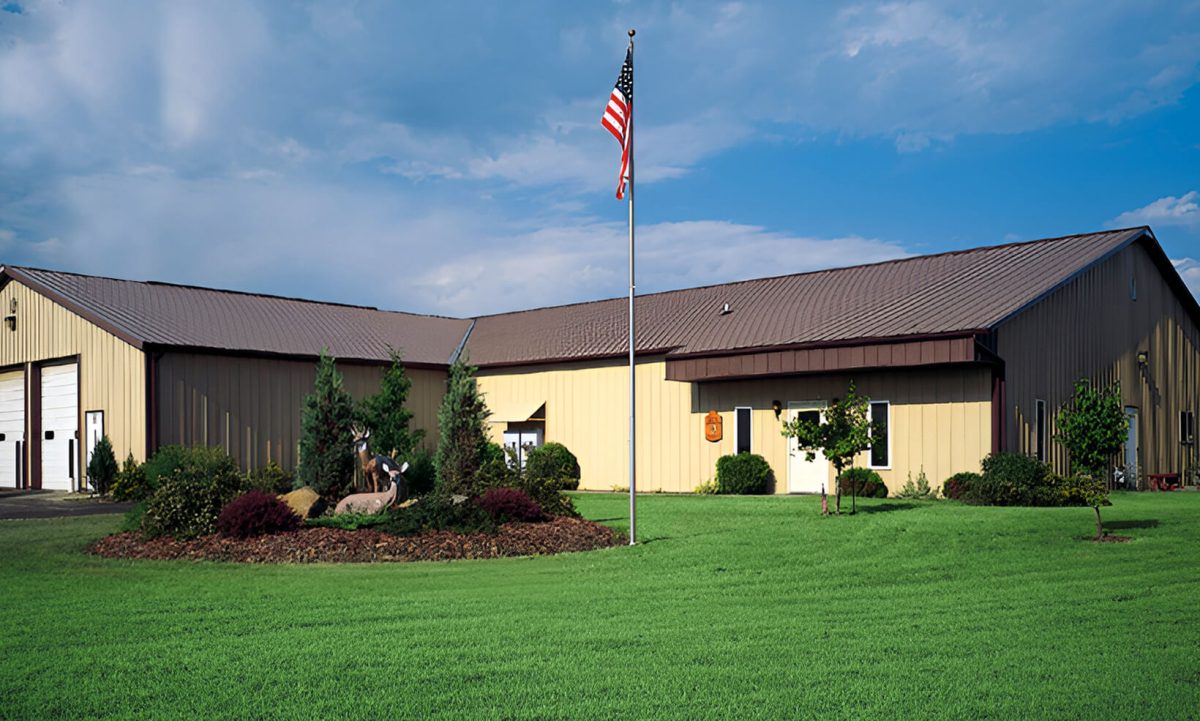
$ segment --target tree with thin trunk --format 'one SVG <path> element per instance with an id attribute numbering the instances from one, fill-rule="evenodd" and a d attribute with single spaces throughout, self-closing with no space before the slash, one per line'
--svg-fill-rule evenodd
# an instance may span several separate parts
<path id="1" fill-rule="evenodd" d="M 795 439 L 799 450 L 805 452 L 808 461 L 814 461 L 819 450 L 834 467 L 836 474 L 835 512 L 840 515 L 841 480 L 844 470 L 852 465 L 854 457 L 870 448 L 874 437 L 873 426 L 869 418 L 870 398 L 857 394 L 855 385 L 852 381 L 844 398 L 832 400 L 824 413 L 824 418 L 815 422 L 798 417 L 784 424 L 783 435 Z M 851 484 L 852 496 L 852 513 L 856 512 L 856 484 Z"/>
<path id="2" fill-rule="evenodd" d="M 1123 410 L 1119 384 L 1115 383 L 1104 389 L 1096 389 L 1087 378 L 1076 381 L 1072 400 L 1060 410 L 1056 424 L 1058 429 L 1055 440 L 1067 449 L 1073 472 L 1090 477 L 1082 484 L 1085 501 L 1095 510 L 1098 540 L 1104 536 L 1099 507 L 1109 504 L 1106 479 L 1106 471 L 1110 460 L 1122 450 L 1128 436 L 1129 422 Z"/>

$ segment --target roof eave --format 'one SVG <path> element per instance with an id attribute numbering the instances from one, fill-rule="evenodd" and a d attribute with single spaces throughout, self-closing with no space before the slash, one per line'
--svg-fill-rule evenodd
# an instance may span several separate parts
<path id="1" fill-rule="evenodd" d="M 9 280 L 14 280 L 58 304 L 139 350 L 143 350 L 146 343 L 144 339 L 109 319 L 91 310 L 22 271 L 20 267 L 4 266 L 0 271 L 0 287 L 6 285 Z"/>

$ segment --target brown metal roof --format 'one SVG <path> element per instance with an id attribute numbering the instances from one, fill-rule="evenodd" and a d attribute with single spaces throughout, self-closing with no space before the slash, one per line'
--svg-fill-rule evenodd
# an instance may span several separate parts
<path id="1" fill-rule="evenodd" d="M 5 273 L 138 347 L 149 345 L 297 356 L 314 356 L 326 347 L 337 358 L 386 362 L 389 346 L 401 351 L 407 363 L 447 365 L 458 348 L 472 322 L 467 320 L 384 311 L 366 307 L 322 303 L 282 297 L 150 282 L 130 281 L 29 268 L 8 266 Z"/>
<path id="2" fill-rule="evenodd" d="M 1097 262 L 1142 237 L 1170 276 L 1170 266 L 1148 227 L 1077 235 L 910 258 L 887 262 L 638 296 L 638 353 L 670 352 L 675 358 L 715 355 L 753 349 L 832 346 L 910 338 L 956 336 L 993 328 Z M 311 357 L 327 346 L 336 358 L 385 362 L 389 345 L 400 350 L 409 364 L 445 365 L 452 360 L 466 337 L 469 357 L 477 366 L 508 365 L 619 356 L 627 352 L 627 299 L 621 298 L 465 319 L 421 315 L 263 295 L 149 282 L 140 282 L 10 266 L 2 274 L 21 281 L 136 346 L 176 347 Z M 1200 314 L 1194 300 L 1188 308 Z"/>
<path id="3" fill-rule="evenodd" d="M 637 303 L 637 345 L 639 353 L 709 354 L 753 348 L 830 344 L 852 340 L 939 335 L 990 329 L 1107 255 L 1149 232 L 1147 228 L 1132 228 L 930 255 L 867 265 L 768 278 L 638 296 Z M 487 366 L 621 355 L 627 348 L 627 299 L 622 298 L 503 314 L 478 318 L 467 345 L 472 363 Z M 723 304 L 729 304 L 731 312 L 722 315 Z"/>

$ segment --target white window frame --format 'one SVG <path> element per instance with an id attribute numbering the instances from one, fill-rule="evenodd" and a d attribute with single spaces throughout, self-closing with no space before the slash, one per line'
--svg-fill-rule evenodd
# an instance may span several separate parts
<path id="1" fill-rule="evenodd" d="M 873 414 L 871 409 L 874 404 L 883 404 L 887 406 L 886 420 L 887 424 L 887 464 L 877 466 L 873 464 L 872 454 L 873 448 L 868 449 L 868 468 L 875 470 L 889 470 L 892 468 L 893 452 L 893 439 L 892 406 L 891 402 L 886 400 L 876 400 L 872 399 L 868 405 L 868 414 L 869 418 L 873 423 Z"/>
<path id="2" fill-rule="evenodd" d="M 1035 399 L 1034 440 L 1033 454 L 1040 462 L 1048 462 L 1049 456 L 1049 449 L 1048 436 L 1050 423 L 1046 401 L 1042 399 Z"/>
<path id="3" fill-rule="evenodd" d="M 749 406 L 735 406 L 734 411 L 734 454 L 739 453 L 738 444 L 740 436 L 740 421 L 739 419 L 741 410 L 747 410 L 750 417 L 750 423 L 748 424 L 749 446 L 746 453 L 753 453 L 754 442 L 753 433 L 753 408 Z"/>

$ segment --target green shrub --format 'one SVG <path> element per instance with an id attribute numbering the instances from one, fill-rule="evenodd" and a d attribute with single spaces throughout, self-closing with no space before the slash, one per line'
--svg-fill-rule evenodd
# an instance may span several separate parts
<path id="1" fill-rule="evenodd" d="M 514 451 L 489 441 L 484 447 L 481 464 L 476 472 L 473 483 L 465 484 L 462 489 L 456 492 L 464 495 L 477 496 L 492 488 L 517 486 L 521 482 L 522 474 Z"/>
<path id="2" fill-rule="evenodd" d="M 719 493 L 744 495 L 768 493 L 772 480 L 772 470 L 762 455 L 747 453 L 740 454 L 726 455 L 718 459 L 716 466 L 716 481 Z"/>
<path id="3" fill-rule="evenodd" d="M 216 448 L 189 448 L 183 463 L 173 474 L 160 480 L 158 487 L 148 501 L 142 529 L 148 536 L 171 536 L 181 538 L 189 538 L 214 532 L 216 520 L 223 508 L 245 489 L 245 481 L 234 460 Z"/>
<path id="4" fill-rule="evenodd" d="M 524 472 L 527 476 L 556 482 L 561 490 L 578 490 L 581 473 L 577 458 L 566 446 L 555 442 L 549 442 L 539 447 L 533 448 L 527 456 Z"/>
<path id="5" fill-rule="evenodd" d="M 117 501 L 141 501 L 149 497 L 153 490 L 148 482 L 142 465 L 137 463 L 131 452 L 127 457 L 121 469 L 117 474 L 110 492 L 113 499 Z"/>
<path id="6" fill-rule="evenodd" d="M 923 468 L 919 471 L 915 485 L 910 472 L 904 486 L 896 495 L 897 498 L 920 500 L 936 498 L 936 493 L 930 486 L 926 475 Z"/>
<path id="7" fill-rule="evenodd" d="M 143 465 L 143 472 L 146 481 L 153 490 L 163 478 L 173 475 L 176 470 L 183 467 L 185 463 L 185 458 L 189 458 L 192 449 L 179 445 L 167 445 L 159 448 Z"/>
<path id="8" fill-rule="evenodd" d="M 1054 490 L 1058 502 L 1054 505 L 1079 507 L 1092 506 L 1097 497 L 1103 496 L 1102 501 L 1098 505 L 1110 505 L 1104 485 L 1104 481 L 1086 474 L 1077 473 L 1066 476 L 1051 475 L 1048 479 L 1048 483 Z M 1099 488 L 1100 493 L 1097 492 L 1097 484 Z"/>
<path id="9" fill-rule="evenodd" d="M 87 473 L 88 479 L 96 493 L 102 496 L 107 495 L 118 473 L 118 466 L 109 437 L 104 434 L 93 449 L 92 457 L 87 465 Z"/>
<path id="10" fill-rule="evenodd" d="M 533 478 L 526 475 L 518 480 L 515 487 L 523 491 L 536 502 L 547 516 L 556 517 L 580 517 L 571 497 L 560 491 L 559 481 Z"/>
<path id="11" fill-rule="evenodd" d="M 379 515 L 347 514 L 329 516 L 307 520 L 308 525 L 353 530 L 371 528 L 394 535 L 409 535 L 430 530 L 446 530 L 464 533 L 484 532 L 489 533 L 496 531 L 496 523 L 488 513 L 477 504 L 469 500 L 456 503 L 448 496 L 430 495 L 421 499 L 415 504 L 406 508 L 391 509 Z"/>
<path id="12" fill-rule="evenodd" d="M 435 485 L 436 475 L 433 456 L 429 451 L 421 447 L 416 447 L 405 456 L 396 460 L 409 463 L 409 467 L 403 474 L 406 482 L 405 493 L 410 498 L 425 496 L 433 491 Z"/>
<path id="13" fill-rule="evenodd" d="M 888 494 L 888 489 L 881 476 L 873 470 L 865 468 L 852 467 L 843 472 L 840 478 L 842 494 L 850 493 L 861 497 L 876 498 L 886 498 Z"/>
<path id="14" fill-rule="evenodd" d="M 694 493 L 700 495 L 713 495 L 718 494 L 719 488 L 715 480 L 710 479 L 700 484 L 694 489 Z"/>
<path id="15" fill-rule="evenodd" d="M 1057 491 L 1049 480 L 1050 470 L 1048 465 L 1030 456 L 1017 453 L 1006 452 L 991 454 L 983 460 L 983 474 L 971 487 L 965 498 L 968 502 L 984 505 L 1015 506 L 1035 506 L 1058 505 Z"/>
<path id="16" fill-rule="evenodd" d="M 978 482 L 981 477 L 980 474 L 972 472 L 961 472 L 953 475 L 944 482 L 942 489 L 942 495 L 946 498 L 956 500 L 962 500 L 970 493 L 970 489 Z"/>
<path id="17" fill-rule="evenodd" d="M 119 532 L 137 532 L 142 530 L 144 517 L 146 512 L 148 501 L 142 500 L 135 505 L 126 512 L 118 529 Z"/>
<path id="18" fill-rule="evenodd" d="M 294 477 L 271 459 L 266 466 L 252 471 L 247 475 L 246 484 L 248 490 L 258 490 L 278 495 L 286 494 L 294 489 Z"/>

